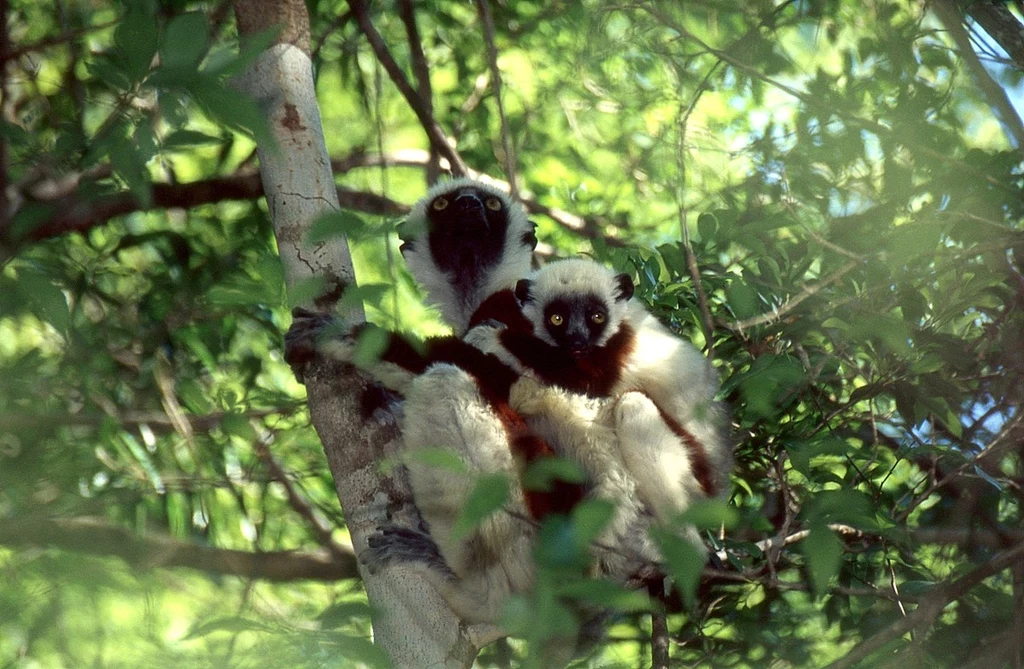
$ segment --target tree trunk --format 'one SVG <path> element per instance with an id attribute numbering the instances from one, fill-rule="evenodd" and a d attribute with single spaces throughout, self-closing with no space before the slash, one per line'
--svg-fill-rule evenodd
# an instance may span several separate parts
<path id="1" fill-rule="evenodd" d="M 327 281 L 316 303 L 319 309 L 331 309 L 344 287 L 355 280 L 349 250 L 343 237 L 313 245 L 305 244 L 310 224 L 317 216 L 339 207 L 316 98 L 309 52 L 309 20 L 303 0 L 235 0 L 235 10 L 241 37 L 278 26 L 283 28 L 275 44 L 265 51 L 240 83 L 263 109 L 275 146 L 258 145 L 262 181 L 289 289 L 314 277 Z M 305 379 L 312 421 L 323 444 L 357 555 L 366 546 L 367 537 L 388 521 L 414 527 L 417 517 L 406 482 L 399 476 L 383 476 L 378 465 L 382 458 L 396 454 L 401 436 L 394 418 L 362 422 L 359 399 L 365 383 L 351 369 L 326 361 L 316 361 L 307 372 Z M 433 589 L 398 565 L 373 576 L 359 567 L 371 607 L 375 612 L 374 627 L 375 641 L 387 652 L 396 667 L 468 667 L 482 645 L 495 638 L 488 628 L 465 628 Z"/>

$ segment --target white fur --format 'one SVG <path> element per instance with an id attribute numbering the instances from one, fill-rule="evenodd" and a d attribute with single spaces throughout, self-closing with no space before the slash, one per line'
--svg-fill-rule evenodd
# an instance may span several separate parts
<path id="1" fill-rule="evenodd" d="M 544 309 L 547 304 L 561 297 L 584 294 L 597 294 L 608 307 L 608 326 L 600 338 L 593 343 L 598 346 L 604 345 L 617 330 L 620 322 L 626 317 L 628 301 L 616 299 L 618 285 L 615 273 L 591 260 L 584 258 L 573 258 L 550 263 L 534 273 L 530 290 L 531 299 L 523 307 L 522 312 L 534 325 L 535 335 L 549 344 L 557 345 L 544 326 Z"/>
<path id="2" fill-rule="evenodd" d="M 484 474 L 501 473 L 508 475 L 514 485 L 517 470 L 510 451 L 503 425 L 480 395 L 475 381 L 469 374 L 454 365 L 436 364 L 414 380 L 405 399 L 403 432 L 406 449 L 411 455 L 407 463 L 415 501 L 445 561 L 458 578 L 454 581 L 437 574 L 431 580 L 460 617 L 471 622 L 499 622 L 504 602 L 512 592 L 524 592 L 532 586 L 534 574 L 531 553 L 534 530 L 527 513 L 521 490 L 515 485 L 511 486 L 511 497 L 505 510 L 494 513 L 467 537 L 455 538 L 454 529 L 477 477 Z M 417 461 L 416 451 L 443 448 L 455 453 L 466 466 L 469 475 Z"/>
<path id="3" fill-rule="evenodd" d="M 414 248 L 403 254 L 410 272 L 425 290 L 428 302 L 438 307 L 444 320 L 459 334 L 465 332 L 472 314 L 487 297 L 503 289 L 512 287 L 531 270 L 532 250 L 522 244 L 523 235 L 533 230 L 522 206 L 500 190 L 488 184 L 467 178 L 461 178 L 435 185 L 428 194 L 414 205 L 407 218 L 408 224 L 414 229 L 420 227 Z M 436 197 L 469 185 L 502 200 L 509 220 L 501 258 L 495 266 L 489 269 L 487 275 L 479 278 L 476 289 L 470 294 L 457 294 L 453 288 L 454 280 L 436 266 L 426 242 L 427 208 Z"/>
<path id="4" fill-rule="evenodd" d="M 361 369 L 369 374 L 380 383 L 391 390 L 405 394 L 415 378 L 413 373 L 396 364 L 378 359 L 367 364 L 359 365 Z M 321 345 L 321 354 L 329 358 L 351 363 L 355 356 L 355 343 L 352 337 L 326 339 Z"/>
<path id="5" fill-rule="evenodd" d="M 704 494 L 693 474 L 691 457 L 683 441 L 668 428 L 658 411 L 659 406 L 702 444 L 708 457 L 717 490 L 724 495 L 728 488 L 728 474 L 731 467 L 731 446 L 724 428 L 724 410 L 714 399 L 718 389 L 718 377 L 708 360 L 687 342 L 673 334 L 638 303 L 616 301 L 617 284 L 614 272 L 589 259 L 580 258 L 552 263 L 534 273 L 530 292 L 533 299 L 523 309 L 538 336 L 553 344 L 543 325 L 544 306 L 551 300 L 571 294 L 595 294 L 609 306 L 608 324 L 601 343 L 605 342 L 627 322 L 636 332 L 635 347 L 625 362 L 620 381 L 608 395 L 616 406 L 603 428 L 580 427 L 580 405 L 558 411 L 548 410 L 539 397 L 511 404 L 533 424 L 538 420 L 560 423 L 551 431 L 559 436 L 555 442 L 562 451 L 617 450 L 644 503 L 649 504 L 660 519 L 668 520 Z M 504 357 L 522 371 L 522 365 L 505 353 Z M 550 394 L 555 391 L 539 387 L 535 392 Z M 472 335 L 484 341 L 485 332 Z M 534 410 L 546 411 L 541 417 Z"/>
<path id="6" fill-rule="evenodd" d="M 556 387 L 543 385 L 529 376 L 522 376 L 511 388 L 510 405 L 529 419 L 530 429 L 556 447 L 559 455 L 575 462 L 582 468 L 593 487 L 592 496 L 615 503 L 615 514 L 598 539 L 593 552 L 597 560 L 599 573 L 623 582 L 659 557 L 648 535 L 649 514 L 639 495 L 636 478 L 629 472 L 618 448 L 614 429 L 614 401 L 591 398 Z"/>

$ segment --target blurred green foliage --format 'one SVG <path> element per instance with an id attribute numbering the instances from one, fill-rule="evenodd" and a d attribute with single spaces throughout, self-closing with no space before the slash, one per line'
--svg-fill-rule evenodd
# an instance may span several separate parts
<path id="1" fill-rule="evenodd" d="M 583 217 L 584 234 L 538 214 L 539 237 L 560 255 L 585 251 L 636 276 L 640 296 L 668 323 L 714 354 L 737 425 L 737 464 L 729 510 L 703 509 L 694 518 L 726 558 L 699 583 L 691 554 L 664 536 L 666 559 L 694 602 L 668 621 L 679 666 L 822 666 L 900 620 L 919 601 L 1021 540 L 1021 382 L 1024 369 L 1024 162 L 938 20 L 920 4 L 896 0 L 801 2 L 518 2 L 493 4 L 504 95 L 520 183 L 541 204 Z M 281 359 L 281 335 L 289 321 L 282 271 L 264 205 L 253 191 L 254 139 L 264 132 L 257 109 L 229 85 L 272 36 L 239 50 L 230 5 L 183 1 L 106 3 L 10 0 L 2 121 L 5 201 L 12 213 L 0 229 L 0 643 L 0 666 L 347 666 L 381 663 L 369 640 L 368 610 L 357 580 L 275 583 L 252 574 L 228 576 L 167 567 L 156 553 L 128 566 L 104 545 L 19 530 L 54 519 L 92 522 L 215 549 L 314 551 L 325 541 L 314 520 L 344 542 L 344 519 L 299 386 Z M 424 133 L 377 63 L 341 0 L 312 0 L 310 8 L 318 94 L 340 186 L 409 204 L 424 193 Z M 472 3 L 415 2 L 438 120 L 473 169 L 502 177 L 500 129 L 480 22 Z M 563 579 L 604 517 L 600 508 L 585 508 L 573 523 L 545 528 L 544 573 L 537 595 L 514 602 L 509 621 L 527 639 L 566 624 L 565 597 L 618 608 L 608 641 L 593 651 L 592 666 L 645 666 L 649 631 L 644 599 L 600 583 Z M 899 634 L 864 662 L 936 666 L 1008 662 L 1024 615 L 1009 571 L 996 571 L 910 637 Z M 377 322 L 426 334 L 440 329 L 394 257 L 397 216 L 357 208 L 320 225 L 318 236 L 343 227 L 352 241 L 364 299 Z M 407 72 L 411 58 L 406 32 L 390 0 L 373 4 L 373 19 Z M 505 499 L 504 483 L 480 487 L 463 520 L 473 522 Z M 1021 64 L 986 61 L 995 81 L 1021 101 Z M 479 663 L 496 667 L 526 651 L 518 644 L 486 649 Z M 698 286 L 687 264 L 684 228 L 700 270 Z M 792 539 L 783 549 L 756 543 L 770 537 Z M 397 160 L 382 169 L 373 159 L 381 151 Z"/>

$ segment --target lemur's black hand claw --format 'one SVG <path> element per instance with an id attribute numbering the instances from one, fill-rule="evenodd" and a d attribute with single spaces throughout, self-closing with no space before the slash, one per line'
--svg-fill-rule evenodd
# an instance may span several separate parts
<path id="1" fill-rule="evenodd" d="M 303 384 L 305 372 L 308 366 L 317 356 L 318 342 L 330 328 L 336 327 L 336 320 L 332 315 L 307 309 L 303 307 L 295 307 L 292 311 L 293 321 L 284 338 L 284 359 L 291 367 L 299 382 Z"/>

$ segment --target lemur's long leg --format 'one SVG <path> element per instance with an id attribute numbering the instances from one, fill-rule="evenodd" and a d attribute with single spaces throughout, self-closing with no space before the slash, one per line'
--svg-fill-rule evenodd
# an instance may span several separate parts
<path id="1" fill-rule="evenodd" d="M 649 502 L 659 519 L 667 521 L 698 499 L 705 497 L 698 478 L 694 475 L 694 461 L 682 437 L 670 427 L 656 404 L 643 392 L 628 392 L 618 398 L 615 411 L 615 426 L 618 444 L 626 467 L 636 480 L 641 496 Z"/>
<path id="2" fill-rule="evenodd" d="M 407 463 L 415 499 L 444 560 L 456 578 L 438 581 L 438 588 L 457 612 L 468 618 L 495 621 L 510 592 L 522 592 L 533 583 L 533 575 L 530 543 L 534 534 L 531 524 L 523 519 L 527 513 L 522 493 L 517 484 L 517 471 L 508 442 L 509 437 L 503 422 L 480 392 L 477 380 L 463 369 L 451 364 L 436 364 L 415 379 L 409 388 L 406 399 L 403 434 L 409 455 Z M 510 496 L 506 511 L 498 511 L 486 519 L 467 536 L 457 535 L 456 525 L 479 476 L 496 473 L 508 475 Z M 425 449 L 444 449 L 456 455 L 466 467 L 464 473 L 423 459 Z"/>

